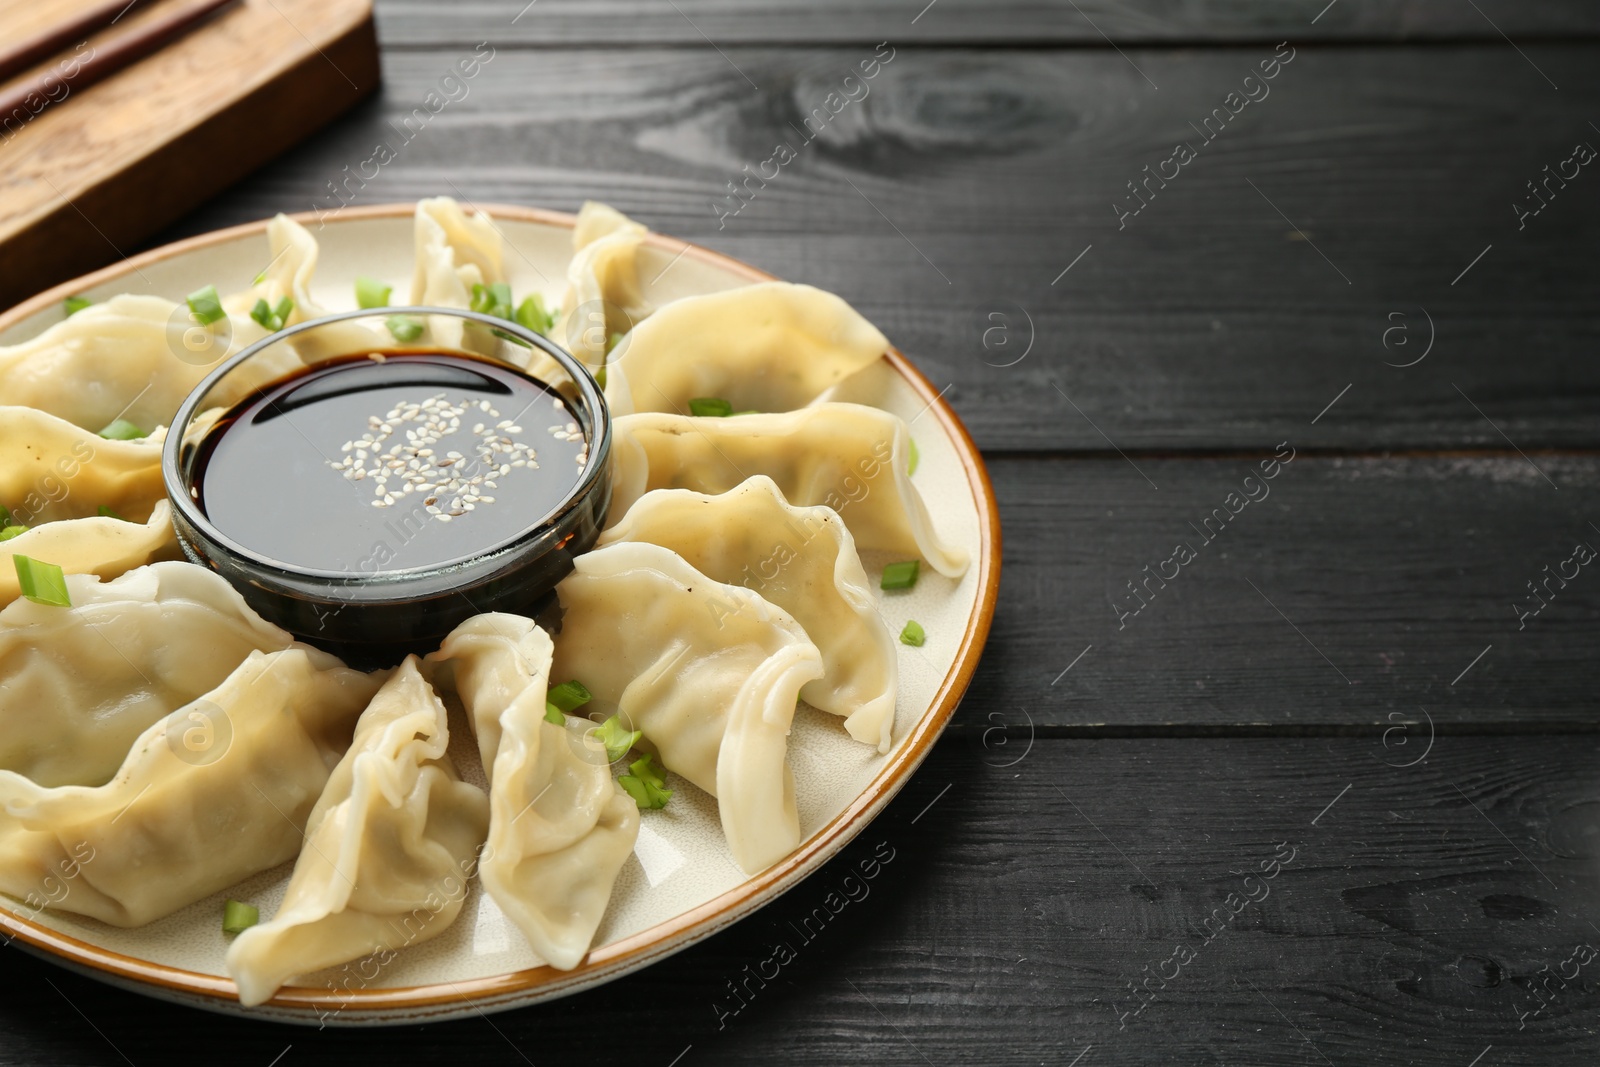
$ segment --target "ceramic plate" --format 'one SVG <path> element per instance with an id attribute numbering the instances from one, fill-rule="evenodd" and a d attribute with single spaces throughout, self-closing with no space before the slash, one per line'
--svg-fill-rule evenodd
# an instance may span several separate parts
<path id="1" fill-rule="evenodd" d="M 922 457 L 914 478 L 943 537 L 967 548 L 973 564 L 960 581 L 927 570 L 909 594 L 880 594 L 880 609 L 893 633 L 915 618 L 928 634 L 923 648 L 900 646 L 900 686 L 892 749 L 883 756 L 848 738 L 839 719 L 803 706 L 795 719 L 789 750 L 797 785 L 803 844 L 785 860 L 754 877 L 743 874 L 727 853 L 714 800 L 680 779 L 668 809 L 645 813 L 635 853 L 624 867 L 589 957 L 572 972 L 545 966 L 486 893 L 473 892 L 455 925 L 435 939 L 407 949 L 381 970 L 368 961 L 304 977 L 260 1008 L 243 1009 L 222 964 L 227 942 L 219 920 L 224 896 L 253 901 L 269 917 L 281 898 L 292 865 L 284 865 L 148 926 L 128 931 L 66 914 L 38 912 L 0 896 L 0 926 L 17 944 L 81 973 L 142 993 L 202 1008 L 317 1026 L 412 1023 L 513 1008 L 604 983 L 691 945 L 770 902 L 826 862 L 869 823 L 911 776 L 945 726 L 972 676 L 987 635 L 997 592 L 1001 537 L 993 495 L 978 451 L 937 390 L 897 351 L 847 383 L 840 397 L 884 406 L 908 421 Z M 41 294 L 0 316 L 0 344 L 29 338 L 60 318 L 68 294 L 103 299 L 122 292 L 150 293 L 177 300 L 208 283 L 225 293 L 246 288 L 269 259 L 264 222 L 223 230 L 154 250 Z M 354 307 L 353 278 L 373 275 L 408 293 L 413 261 L 413 204 L 347 210 L 318 228 L 314 217 L 301 217 L 322 245 L 313 294 L 329 310 Z M 571 251 L 572 216 L 486 204 L 506 239 L 505 264 L 516 296 L 537 291 L 559 306 Z M 654 234 L 641 256 L 640 274 L 652 303 L 769 280 L 771 275 L 702 248 Z M 484 782 L 476 750 L 461 728 L 451 749 L 464 778 Z M 863 562 L 873 574 L 887 559 L 869 553 Z"/>

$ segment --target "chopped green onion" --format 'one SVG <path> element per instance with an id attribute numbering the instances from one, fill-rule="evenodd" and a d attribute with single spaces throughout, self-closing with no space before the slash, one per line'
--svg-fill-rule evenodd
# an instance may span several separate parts
<path id="1" fill-rule="evenodd" d="M 0 504 L 0 527 L 11 525 L 11 513 L 6 506 Z"/>
<path id="2" fill-rule="evenodd" d="M 22 525 L 12 524 L 0 527 L 0 542 L 4 542 L 12 539 L 28 531 L 29 527 Z"/>
<path id="3" fill-rule="evenodd" d="M 355 279 L 354 286 L 358 307 L 364 309 L 379 308 L 388 306 L 393 288 L 369 277 L 361 276 Z"/>
<path id="4" fill-rule="evenodd" d="M 608 336 L 606 348 L 607 355 L 613 351 L 622 341 L 624 337 L 624 332 L 613 332 Z"/>
<path id="5" fill-rule="evenodd" d="M 540 294 L 535 293 L 525 298 L 515 311 L 514 320 L 525 328 L 547 337 L 555 324 L 555 314 L 547 309 Z M 509 290 L 507 294 L 509 304 Z"/>
<path id="6" fill-rule="evenodd" d="M 918 447 L 914 438 L 908 438 L 909 444 L 909 455 L 907 469 L 907 476 L 913 475 L 918 467 L 920 459 Z"/>
<path id="7" fill-rule="evenodd" d="M 641 731 L 627 731 L 622 728 L 619 716 L 613 715 L 598 728 L 597 736 L 606 749 L 609 762 L 614 763 L 625 756 L 628 752 L 642 737 Z"/>
<path id="8" fill-rule="evenodd" d="M 902 644 L 919 647 L 925 643 L 925 632 L 922 626 L 914 620 L 910 620 L 905 625 L 899 637 Z"/>
<path id="9" fill-rule="evenodd" d="M 69 317 L 89 306 L 93 305 L 93 301 L 87 298 L 79 296 L 72 296 L 65 299 L 64 304 L 65 315 Z"/>
<path id="10" fill-rule="evenodd" d="M 252 285 L 259 285 L 267 279 L 268 275 L 268 271 L 264 269 L 255 276 L 252 282 Z"/>
<path id="11" fill-rule="evenodd" d="M 99 517 L 106 517 L 116 519 L 122 521 L 129 521 L 112 509 L 104 505 L 100 505 L 97 510 Z"/>
<path id="12" fill-rule="evenodd" d="M 664 808 L 674 791 L 664 789 L 665 781 L 660 769 L 652 765 L 651 755 L 646 755 L 629 766 L 631 774 L 620 776 L 617 781 L 635 801 L 639 808 L 648 810 Z"/>
<path id="13" fill-rule="evenodd" d="M 414 341 L 420 337 L 424 329 L 424 324 L 419 318 L 410 316 L 396 315 L 386 318 L 386 327 L 395 339 L 402 342 L 409 342 Z"/>
<path id="14" fill-rule="evenodd" d="M 141 439 L 147 436 L 147 432 L 132 422 L 122 418 L 118 418 L 98 432 L 98 436 L 110 440 L 130 440 Z"/>
<path id="15" fill-rule="evenodd" d="M 565 716 L 561 709 L 547 700 L 545 717 L 545 721 L 558 725 L 565 725 Z"/>
<path id="16" fill-rule="evenodd" d="M 473 284 L 470 310 L 509 320 L 514 320 L 511 291 L 508 284 L 501 282 L 485 285 L 478 283 Z"/>
<path id="17" fill-rule="evenodd" d="M 71 603 L 62 568 L 56 565 L 35 560 L 22 554 L 12 556 L 22 595 L 32 602 L 53 606 L 69 607 Z"/>
<path id="18" fill-rule="evenodd" d="M 293 299 L 284 296 L 276 306 L 269 305 L 265 299 L 258 299 L 250 313 L 250 317 L 259 324 L 270 331 L 276 332 L 284 327 L 287 318 L 294 306 Z"/>
<path id="19" fill-rule="evenodd" d="M 203 325 L 208 325 L 222 319 L 226 314 L 215 286 L 209 285 L 190 294 L 186 299 L 194 320 Z"/>
<path id="20" fill-rule="evenodd" d="M 598 386 L 602 389 L 606 388 L 607 378 L 606 366 L 603 364 L 595 371 L 594 376 Z"/>
<path id="21" fill-rule="evenodd" d="M 553 705 L 563 712 L 570 713 L 592 700 L 592 695 L 579 681 L 571 680 L 551 688 L 547 694 L 547 702 Z"/>
<path id="22" fill-rule="evenodd" d="M 726 417 L 732 414 L 733 409 L 731 403 L 725 399 L 711 397 L 691 398 L 689 405 L 691 415 L 705 417 Z"/>
<path id="23" fill-rule="evenodd" d="M 523 348 L 532 349 L 532 344 L 517 336 L 497 328 L 492 328 L 490 332 L 495 336 Z"/>
<path id="24" fill-rule="evenodd" d="M 229 934 L 237 934 L 258 924 L 260 920 L 259 909 L 253 905 L 229 899 L 225 902 L 223 918 L 223 932 Z"/>
<path id="25" fill-rule="evenodd" d="M 879 588 L 886 590 L 897 590 L 910 589 L 915 585 L 919 575 L 920 565 L 919 559 L 900 562 L 890 563 L 884 567 Z"/>

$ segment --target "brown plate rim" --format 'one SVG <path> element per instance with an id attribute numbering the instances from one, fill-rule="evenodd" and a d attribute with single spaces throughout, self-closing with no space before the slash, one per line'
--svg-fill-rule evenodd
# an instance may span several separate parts
<path id="1" fill-rule="evenodd" d="M 382 1016 L 419 1017 L 486 1003 L 508 1006 L 558 996 L 620 976 L 715 933 L 787 891 L 857 835 L 881 811 L 918 768 L 952 716 L 973 675 L 989 633 L 997 599 L 1001 557 L 1000 521 L 992 485 L 976 444 L 943 395 L 898 349 L 891 348 L 885 357 L 926 402 L 954 443 L 979 511 L 978 586 L 976 604 L 952 666 L 906 744 L 844 810 L 784 860 L 704 904 L 591 953 L 571 972 L 544 966 L 459 982 L 345 991 L 286 986 L 262 1008 L 341 1021 L 379 1021 Z M 238 1010 L 236 985 L 229 979 L 127 956 L 67 935 L 0 907 L 0 931 L 31 948 L 109 979 L 217 1001 Z M 264 232 L 270 218 L 210 232 L 162 246 L 48 289 L 0 314 L 0 332 L 65 298 L 161 261 Z M 700 245 L 653 233 L 647 242 L 670 254 L 688 256 L 756 282 L 777 280 L 773 275 Z M 574 215 L 515 205 L 488 203 L 467 205 L 495 218 L 572 228 Z M 414 201 L 343 209 L 339 220 L 412 217 Z M 307 226 L 320 218 L 315 212 L 289 216 Z"/>

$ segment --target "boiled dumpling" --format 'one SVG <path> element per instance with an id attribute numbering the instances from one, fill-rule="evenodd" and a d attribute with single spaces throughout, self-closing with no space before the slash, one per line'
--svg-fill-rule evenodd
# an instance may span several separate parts
<path id="1" fill-rule="evenodd" d="M 122 417 L 147 430 L 169 422 L 182 400 L 224 354 L 219 351 L 207 363 L 197 364 L 178 357 L 182 330 L 171 325 L 179 305 L 155 296 L 124 295 L 87 307 L 21 344 L 0 347 L 0 395 L 6 402 L 47 411 L 93 432 Z"/>
<path id="2" fill-rule="evenodd" d="M 611 335 L 627 334 L 652 312 L 652 305 L 644 298 L 638 274 L 637 259 L 649 230 L 606 205 L 587 201 L 580 210 L 574 230 L 574 255 L 567 269 L 568 286 L 562 305 L 561 333 L 569 352 L 592 369 L 605 365 Z"/>
<path id="3" fill-rule="evenodd" d="M 613 443 L 614 489 L 607 525 L 615 525 L 645 492 L 661 488 L 684 488 L 711 494 L 726 492 L 753 475 L 768 475 L 790 503 L 800 507 L 826 505 L 840 514 L 861 550 L 879 549 L 920 556 L 942 575 L 957 577 L 968 567 L 967 552 L 939 538 L 922 498 L 908 476 L 909 434 L 905 421 L 883 410 L 852 404 L 822 403 L 789 413 L 697 418 L 656 412 L 617 418 Z"/>
<path id="4" fill-rule="evenodd" d="M 787 758 L 787 737 L 802 685 L 823 676 L 821 655 L 794 619 L 749 589 L 713 582 L 668 549 L 648 543 L 623 542 L 577 557 L 575 571 L 556 588 L 563 616 L 555 642 L 553 674 L 585 684 L 601 707 L 616 707 L 626 725 L 640 730 L 660 754 L 663 765 L 718 798 L 721 821 L 734 859 L 746 872 L 755 873 L 782 859 L 798 846 L 799 830 L 792 775 Z"/>
<path id="5" fill-rule="evenodd" d="M 492 220 L 484 213 L 467 214 L 456 201 L 446 196 L 419 200 L 415 215 L 415 263 L 411 294 L 411 304 L 463 309 L 471 307 L 474 286 L 504 282 L 503 239 Z M 433 316 L 428 323 L 431 340 L 447 347 L 462 348 L 468 340 L 462 319 Z M 484 347 L 487 342 L 466 347 Z"/>
<path id="6" fill-rule="evenodd" d="M 349 740 L 357 717 L 383 679 L 347 669 L 331 656 L 310 649 L 293 648 L 273 653 L 254 652 L 215 689 L 150 726 L 135 741 L 115 777 L 105 785 L 46 787 L 10 770 L 0 773 L 0 890 L 32 903 L 58 872 L 78 865 L 66 896 L 46 898 L 53 907 L 128 928 L 151 922 L 299 854 L 305 822 Z"/>
<path id="7" fill-rule="evenodd" d="M 149 561 L 157 553 L 173 550 L 174 542 L 160 466 L 163 432 L 136 441 L 108 440 L 56 416 L 26 407 L 0 407 L 0 503 L 10 511 L 2 525 L 27 527 L 27 531 L 0 542 L 0 607 L 18 597 L 19 587 L 11 556 L 20 555 L 59 565 L 68 573 L 90 573 L 111 577 Z"/>
<path id="8" fill-rule="evenodd" d="M 305 839 L 283 900 L 272 920 L 241 932 L 226 954 L 226 965 L 246 1006 L 264 1003 L 290 978 L 425 941 L 446 930 L 458 917 L 489 821 L 488 800 L 478 787 L 460 781 L 446 754 L 448 735 L 445 707 L 420 673 L 414 655 L 403 662 L 360 715 L 351 746 L 334 770 L 307 821 Z"/>
<path id="9" fill-rule="evenodd" d="M 258 617 L 228 582 L 210 570 L 185 563 L 165 562 L 135 569 L 109 582 L 75 574 L 67 578 L 71 607 L 40 605 L 20 598 L 0 612 L 0 769 L 15 772 L 41 786 L 98 786 L 112 779 L 135 741 L 153 723 L 215 689 L 253 651 L 278 651 L 291 646 L 292 636 Z"/>
<path id="10" fill-rule="evenodd" d="M 427 660 L 438 667 L 442 684 L 458 693 L 474 726 L 489 778 L 491 811 L 488 845 L 479 869 L 483 884 L 541 957 L 560 970 L 576 967 L 587 953 L 605 911 L 619 871 L 632 853 L 641 821 L 636 803 L 614 781 L 604 747 L 592 736 L 592 723 L 574 716 L 561 725 L 546 721 L 546 693 L 552 654 L 551 639 L 528 618 L 496 613 L 477 616 L 459 625 Z"/>
<path id="11" fill-rule="evenodd" d="M 826 507 L 797 508 L 789 504 L 769 477 L 756 475 L 724 494 L 706 495 L 686 490 L 656 490 L 645 494 L 597 544 L 642 540 L 671 549 L 702 573 L 719 582 L 745 586 L 794 616 L 821 652 L 827 674 L 803 687 L 800 696 L 818 709 L 847 717 L 845 725 L 853 737 L 886 753 L 892 737 L 897 681 L 896 643 L 877 608 L 853 540 L 837 513 Z"/>
<path id="12" fill-rule="evenodd" d="M 883 334 L 838 296 L 810 286 L 779 282 L 767 282 L 668 302 L 634 329 L 607 369 L 606 398 L 614 416 L 640 412 L 668 412 L 687 415 L 692 398 L 713 397 L 728 401 L 734 411 L 778 412 L 803 407 L 850 376 L 882 358 L 890 346 Z"/>

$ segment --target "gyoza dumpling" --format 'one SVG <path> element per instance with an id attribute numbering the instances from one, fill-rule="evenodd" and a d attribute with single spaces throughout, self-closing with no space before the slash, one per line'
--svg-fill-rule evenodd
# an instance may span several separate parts
<path id="1" fill-rule="evenodd" d="M 290 978 L 425 941 L 446 930 L 458 917 L 489 821 L 489 802 L 480 788 L 460 781 L 446 754 L 448 735 L 445 707 L 419 672 L 416 656 L 411 656 L 394 672 L 360 716 L 350 748 L 333 771 L 307 822 L 305 840 L 283 901 L 272 920 L 241 932 L 226 954 L 226 965 L 246 1006 L 264 1003 Z"/>
<path id="2" fill-rule="evenodd" d="M 115 777 L 105 785 L 45 787 L 13 771 L 0 773 L 0 891 L 63 910 L 128 928 L 151 922 L 299 854 L 305 822 L 341 752 L 348 746 L 355 721 L 382 679 L 342 667 L 337 659 L 311 649 L 293 648 L 273 653 L 254 652 L 215 689 L 150 726 L 135 741 Z M 65 896 L 49 895 L 49 886 L 67 869 L 76 869 Z"/>
<path id="3" fill-rule="evenodd" d="M 799 830 L 792 773 L 787 760 L 787 737 L 802 685 L 823 676 L 821 655 L 792 617 L 748 589 L 712 581 L 668 549 L 641 542 L 623 542 L 577 557 L 575 571 L 556 588 L 563 614 L 560 632 L 555 636 L 554 675 L 582 682 L 601 705 L 618 708 L 625 724 L 642 731 L 661 756 L 663 765 L 718 798 L 720 817 L 734 860 L 753 874 L 784 858 L 799 845 Z"/>
<path id="4" fill-rule="evenodd" d="M 95 432 L 121 417 L 147 430 L 168 423 L 183 399 L 223 355 L 220 351 L 204 365 L 188 362 L 175 354 L 178 334 L 168 326 L 179 305 L 159 297 L 123 295 L 81 310 L 28 341 L 0 348 L 0 395 L 7 403 L 41 409 Z"/>
<path id="5" fill-rule="evenodd" d="M 702 573 L 719 582 L 748 587 L 793 616 L 821 652 L 827 674 L 803 687 L 800 694 L 812 706 L 847 718 L 845 725 L 853 737 L 886 753 L 892 739 L 897 681 L 897 655 L 894 639 L 878 611 L 852 538 L 836 512 L 827 507 L 798 508 L 789 504 L 768 477 L 756 475 L 724 494 L 706 495 L 687 490 L 655 490 L 638 499 L 621 521 L 603 534 L 596 545 L 642 540 L 671 549 Z"/>
<path id="6" fill-rule="evenodd" d="M 170 422 L 184 398 L 221 360 L 264 336 L 266 331 L 245 314 L 228 316 L 208 328 L 195 324 L 186 305 L 154 296 L 124 294 L 88 306 L 27 341 L 0 348 L 0 396 L 6 403 L 41 409 L 91 431 L 101 430 L 120 417 L 148 431 Z M 228 405 L 301 363 L 294 351 L 285 346 L 229 379 L 228 387 L 214 396 L 219 404 Z"/>
<path id="7" fill-rule="evenodd" d="M 455 308 L 470 308 L 474 285 L 486 285 L 506 281 L 503 266 L 503 242 L 500 232 L 485 213 L 466 214 L 455 200 L 445 196 L 418 201 L 415 217 L 415 264 L 411 295 L 411 304 Z M 462 319 L 434 316 L 428 324 L 432 340 L 448 347 L 462 348 L 464 332 Z"/>
<path id="8" fill-rule="evenodd" d="M 0 607 L 20 594 L 11 555 L 21 555 L 58 565 L 70 573 L 90 573 L 111 577 L 144 563 L 173 544 L 170 511 L 160 469 L 163 433 L 132 441 L 104 439 L 65 420 L 30 407 L 0 407 L 0 504 L 10 512 L 0 526 L 25 526 L 27 531 L 0 542 Z"/>
<path id="9" fill-rule="evenodd" d="M 586 202 L 581 208 L 574 231 L 574 256 L 567 269 L 568 288 L 563 300 L 561 333 L 570 352 L 593 370 L 605 364 L 609 340 L 613 333 L 626 334 L 652 313 L 652 306 L 643 296 L 637 270 L 637 257 L 649 230 L 604 204 Z"/>
<path id="10" fill-rule="evenodd" d="M 489 838 L 479 870 L 483 884 L 541 957 L 560 970 L 576 967 L 587 953 L 606 908 L 619 871 L 632 852 L 641 822 L 636 802 L 614 782 L 604 747 L 592 735 L 592 723 L 574 716 L 561 725 L 546 721 L 546 695 L 552 652 L 551 639 L 528 618 L 496 613 L 476 616 L 459 625 L 427 661 L 437 667 L 440 684 L 458 693 L 473 723 L 491 785 Z"/>
<path id="11" fill-rule="evenodd" d="M 292 645 L 292 636 L 258 617 L 228 582 L 210 570 L 185 563 L 165 562 L 135 569 L 109 582 L 75 574 L 67 578 L 71 607 L 40 605 L 20 598 L 0 612 L 0 769 L 15 772 L 46 788 L 65 785 L 98 786 L 113 778 L 135 740 L 153 723 L 215 689 L 253 651 L 279 651 Z"/>
<path id="12" fill-rule="evenodd" d="M 779 282 L 768 282 L 671 301 L 634 329 L 607 368 L 606 398 L 613 415 L 664 411 L 688 416 L 692 398 L 713 397 L 727 400 L 735 411 L 779 412 L 803 407 L 856 372 L 880 359 L 890 347 L 883 334 L 838 296 L 810 286 Z"/>
<path id="13" fill-rule="evenodd" d="M 613 445 L 614 489 L 607 525 L 615 525 L 647 490 L 682 487 L 708 494 L 724 493 L 754 474 L 768 475 L 791 504 L 802 507 L 824 505 L 840 513 L 861 551 L 879 549 L 921 556 L 941 574 L 957 578 L 968 567 L 966 552 L 939 539 L 924 503 L 908 476 L 909 435 L 905 421 L 885 411 L 855 404 L 823 403 L 787 413 L 698 418 L 654 412 L 617 418 Z"/>

